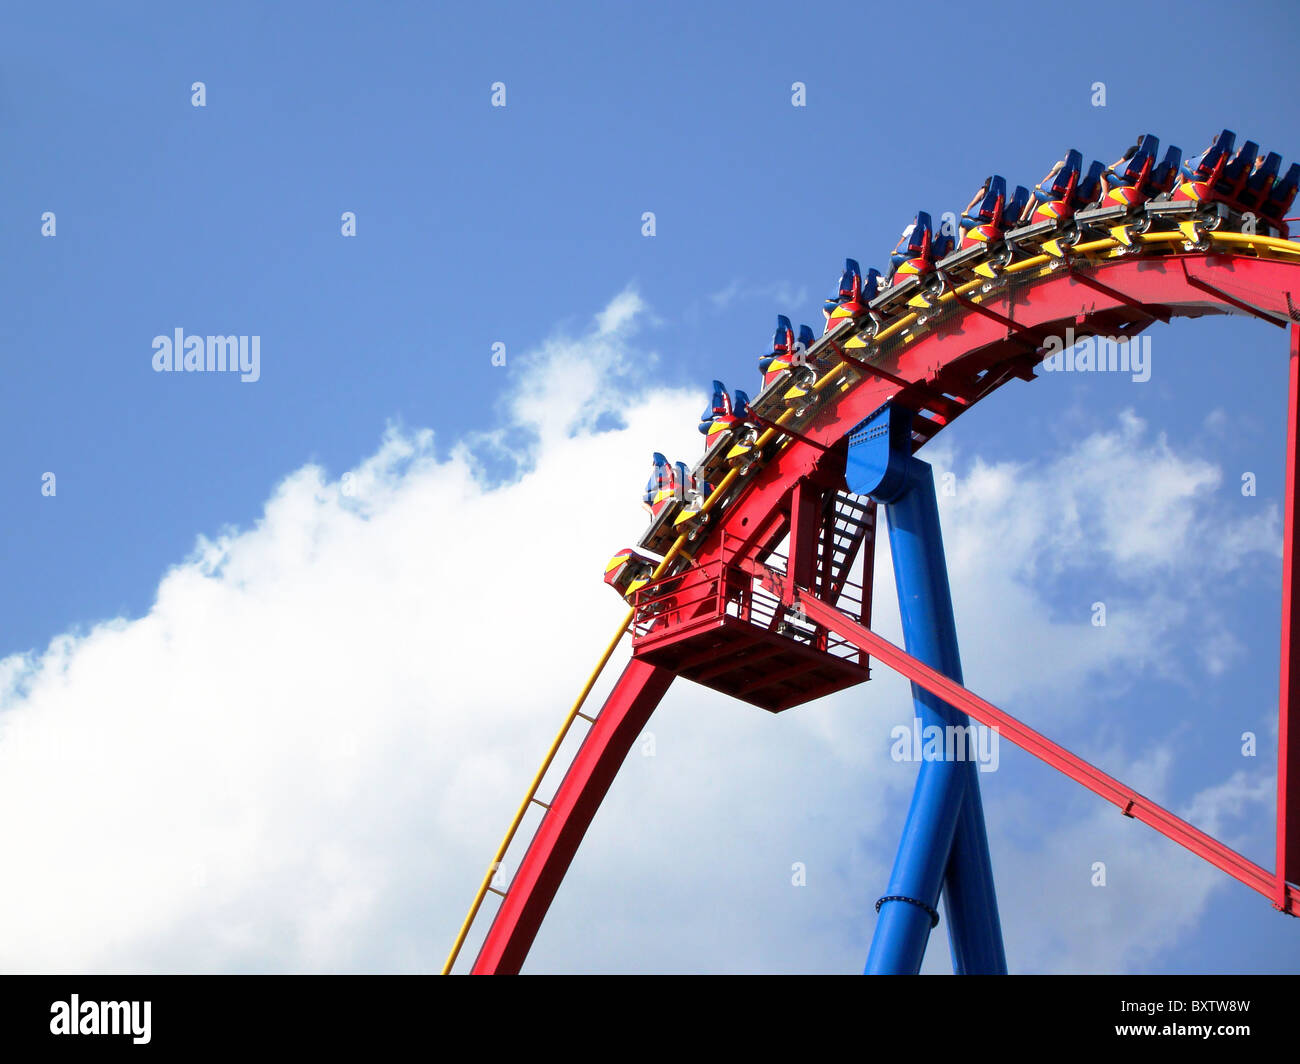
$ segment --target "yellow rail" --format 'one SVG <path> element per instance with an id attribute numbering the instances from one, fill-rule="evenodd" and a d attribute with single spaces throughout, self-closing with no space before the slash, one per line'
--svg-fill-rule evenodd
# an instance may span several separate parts
<path id="1" fill-rule="evenodd" d="M 1300 244 L 1287 240 L 1263 236 L 1255 236 L 1232 232 L 1213 232 L 1208 234 L 1213 241 L 1228 244 L 1250 245 L 1260 247 L 1290 255 L 1300 255 Z"/>
<path id="2" fill-rule="evenodd" d="M 633 621 L 635 610 L 629 610 L 592 671 L 553 741 L 483 879 L 442 970 L 442 975 L 450 974 L 498 868 L 557 753 L 595 684 Z M 1213 232 L 1208 234 L 1213 241 L 1230 245 L 1245 245 L 1293 256 L 1300 255 L 1300 244 L 1272 237 Z M 732 468 L 701 506 L 701 513 L 708 513 L 740 475 Z M 649 579 L 658 579 L 681 554 L 687 541 L 686 535 L 681 535 Z M 890 338 L 917 319 L 913 311 L 892 323 L 873 338 L 876 343 Z M 1009 265 L 1003 273 L 1019 273 L 1046 264 L 1053 256 L 1041 254 Z M 1118 240 L 1106 238 L 1077 245 L 1072 251 L 1077 255 L 1119 247 Z M 1177 231 L 1139 234 L 1142 243 L 1171 242 L 1184 239 Z M 820 392 L 850 364 L 839 362 L 814 383 L 813 391 Z M 769 428 L 761 434 L 754 446 L 755 451 L 761 450 L 777 433 L 777 428 Z M 960 286 L 957 291 L 965 294 L 984 283 L 977 279 Z M 793 416 L 793 410 L 786 410 L 775 424 L 783 427 Z M 946 291 L 935 302 L 951 301 L 953 293 Z"/>

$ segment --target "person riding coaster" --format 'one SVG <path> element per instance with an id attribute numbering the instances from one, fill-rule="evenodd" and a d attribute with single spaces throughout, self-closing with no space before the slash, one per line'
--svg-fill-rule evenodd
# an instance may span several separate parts
<path id="1" fill-rule="evenodd" d="M 904 265 L 928 256 L 932 239 L 931 220 L 928 212 L 920 211 L 905 228 L 890 256 L 890 269 L 888 277 L 891 284 L 898 283 Z M 903 277 L 917 273 L 913 267 L 910 271 L 904 271 Z"/>
<path id="2" fill-rule="evenodd" d="M 1219 229 L 1226 217 L 1226 210 L 1219 210 L 1221 196 L 1217 188 L 1235 143 L 1235 132 L 1224 128 L 1200 154 L 1187 159 L 1181 164 L 1178 184 L 1165 204 L 1153 205 L 1153 214 L 1169 213 L 1174 216 L 1188 249 L 1210 247 L 1207 233 Z"/>
<path id="3" fill-rule="evenodd" d="M 931 299 L 942 292 L 942 286 L 926 285 L 933 280 L 936 252 L 948 253 L 954 237 L 941 234 L 937 239 L 932 229 L 930 214 L 919 210 L 911 224 L 906 227 L 890 257 L 891 268 L 889 278 L 891 292 L 896 288 L 910 293 L 906 301 L 906 306 L 924 309 L 931 305 Z"/>
<path id="4" fill-rule="evenodd" d="M 1083 156 L 1077 149 L 1070 149 L 1033 189 L 1032 197 L 1020 215 L 1019 228 L 1026 231 L 1017 235 L 1017 240 L 1030 240 L 1050 234 L 1042 243 L 1042 250 L 1059 259 L 1065 256 L 1067 248 L 1077 243 L 1080 237 L 1079 227 L 1072 222 L 1073 215 L 1098 201 L 1102 193 L 1102 179 L 1106 166 L 1099 160 L 1093 160 L 1085 174 L 1082 168 Z"/>
<path id="5" fill-rule="evenodd" d="M 1029 189 L 1018 185 L 1013 196 L 1009 202 L 1006 193 L 1006 179 L 999 175 L 994 175 L 986 179 L 980 190 L 968 205 L 961 218 L 962 234 L 959 251 L 967 251 L 973 248 L 987 251 L 987 255 L 972 268 L 976 275 L 992 278 L 1012 260 L 1013 250 L 1003 242 L 1004 235 L 1024 209 L 1030 196 Z M 954 268 L 966 268 L 969 264 L 964 261 L 959 266 L 954 262 Z M 944 256 L 936 251 L 936 261 L 942 263 Z M 966 260 L 967 256 L 959 255 L 958 259 Z"/>
<path id="6" fill-rule="evenodd" d="M 1236 194 L 1236 203 L 1247 211 L 1258 212 L 1267 202 L 1270 194 L 1278 180 L 1278 172 L 1282 159 L 1277 152 L 1258 155 L 1253 167 Z"/>
<path id="7" fill-rule="evenodd" d="M 1153 134 L 1143 134 L 1102 176 L 1102 196 L 1099 208 L 1079 213 L 1079 220 L 1105 228 L 1111 238 L 1122 246 L 1113 254 L 1127 254 L 1141 250 L 1137 237 L 1149 229 L 1151 221 L 1144 208 L 1147 203 L 1169 192 L 1176 182 L 1181 162 L 1181 150 L 1175 146 L 1169 146 L 1162 162 L 1158 161 L 1159 141 Z"/>

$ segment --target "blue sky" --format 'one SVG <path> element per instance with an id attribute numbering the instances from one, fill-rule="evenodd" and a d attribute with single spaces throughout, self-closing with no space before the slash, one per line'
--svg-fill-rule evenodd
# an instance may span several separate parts
<path id="1" fill-rule="evenodd" d="M 993 17 L 967 4 L 890 8 L 835 5 L 528 5 L 119 5 L 11 4 L 0 18 L 0 114 L 7 140 L 0 265 L 7 378 L 0 475 L 8 505 L 0 650 L 17 679 L 1 706 L 37 717 L 57 711 L 28 698 L 52 639 L 156 616 L 162 575 L 193 556 L 197 540 L 277 528 L 267 502 L 309 463 L 327 485 L 372 461 L 393 500 L 406 477 L 452 471 L 469 448 L 479 475 L 451 493 L 526 555 L 541 541 L 534 522 L 580 485 L 613 528 L 606 542 L 557 542 L 562 580 L 597 584 L 596 617 L 559 614 L 590 637 L 544 677 L 553 696 L 506 756 L 490 726 L 445 741 L 447 773 L 490 794 L 478 830 L 446 840 L 458 870 L 442 874 L 436 855 L 384 900 L 396 928 L 422 889 L 437 901 L 427 929 L 436 961 L 507 816 L 618 608 L 598 582 L 604 557 L 639 534 L 637 499 L 651 449 L 687 448 L 712 377 L 752 390 L 776 312 L 813 324 L 847 254 L 879 267 L 915 210 L 959 210 L 988 171 L 1031 184 L 1070 146 L 1110 161 L 1142 130 L 1193 152 L 1225 125 L 1294 161 L 1300 148 L 1293 13 L 1281 3 L 1256 6 L 1248 65 L 1204 60 L 1222 5 L 1181 4 L 1178 15 L 1127 12 L 1118 49 L 1083 46 L 1075 11 L 1009 3 Z M 1091 503 L 1073 540 L 1049 526 L 1029 565 L 954 582 L 960 633 L 985 626 L 1019 590 L 1032 597 L 1032 617 L 1088 640 L 1087 605 L 1107 599 L 1126 645 L 1016 687 L 1016 632 L 989 665 L 964 655 L 968 683 L 1112 770 L 1135 765 L 1175 808 L 1232 779 L 1243 794 L 1268 782 L 1276 677 L 1279 560 L 1268 515 L 1280 502 L 1286 343 L 1268 326 L 1233 317 L 1156 328 L 1151 381 L 1060 374 L 1009 386 L 935 442 L 933 461 L 973 487 L 944 513 L 973 568 L 982 562 L 978 521 L 1071 513 L 1063 498 Z M 1165 971 L 1297 970 L 1296 928 L 1247 890 L 1215 881 L 1158 944 L 1136 958 L 1120 944 L 1077 963 Z M 985 787 L 996 856 L 1032 877 L 1072 818 L 1102 804 L 1007 750 Z M 815 918 L 845 954 L 797 961 L 847 970 L 865 946 L 880 869 L 849 856 L 862 811 L 844 791 L 788 822 L 792 839 L 815 822 L 827 856 L 861 872 L 859 911 L 826 902 Z M 206 964 L 216 967 L 421 966 L 406 954 L 221 949 L 176 938 L 167 952 L 22 953 L 26 964 Z M 479 645 L 507 655 L 537 603 L 501 574 L 483 527 L 456 538 L 436 524 L 412 547 L 478 567 L 497 612 L 483 615 Z M 598 378 L 570 389 L 600 407 L 610 453 L 635 455 L 593 482 L 591 451 L 553 465 L 571 435 L 602 439 L 583 414 L 552 423 L 521 410 L 560 350 Z M 176 330 L 261 337 L 261 380 L 152 372 L 152 338 Z M 1271 802 L 1220 797 L 1225 836 L 1271 868 Z M 901 776 L 876 798 L 890 803 L 859 844 L 887 871 L 908 789 Z M 1124 521 L 1167 488 L 1190 526 L 1144 528 L 1138 549 L 1124 548 Z M 543 965 L 583 967 L 558 937 L 582 895 L 567 888 L 538 944 Z M 436 587 L 396 582 L 391 590 L 421 624 L 429 610 L 471 610 Z M 268 617 L 294 592 L 263 564 L 246 582 Z M 241 632 L 218 632 L 195 668 L 241 668 Z M 782 967 L 772 952 L 688 956 L 688 967 Z M 1183 891 L 1153 848 L 1141 896 Z M 1003 910 L 1004 925 L 1043 929 L 1072 916 Z M 628 833 L 614 811 L 593 828 L 592 855 Z M 907 714 L 902 688 L 881 683 L 879 713 Z M 135 697 L 89 687 L 109 720 Z M 635 936 L 622 949 L 591 963 L 637 967 Z M 1240 757 L 1241 731 L 1260 732 L 1260 757 Z M 1037 824 L 1022 800 L 1040 794 L 1053 813 Z M 867 746 L 845 781 L 878 771 Z M 681 424 L 644 425 L 645 411 L 671 409 Z M 624 295 L 617 328 L 590 325 Z M 1240 472 L 1258 475 L 1258 496 L 1240 496 Z M 340 236 L 341 212 L 356 212 L 357 237 Z M 56 212 L 57 237 L 41 237 L 42 212 Z M 825 718 L 851 728 L 853 700 Z M 792 82 L 807 83 L 807 107 L 791 106 Z M 793 772 L 816 776 L 816 744 Z M 206 83 L 206 107 L 191 107 L 192 82 Z M 489 105 L 495 81 L 506 83 L 507 107 Z M 995 505 L 1005 481 L 1017 487 L 1016 504 Z M 626 794 L 661 794 L 634 775 Z M 57 474 L 55 498 L 40 493 L 44 472 Z M 643 211 L 656 214 L 654 238 L 641 236 Z M 1106 106 L 1092 106 L 1093 82 L 1106 84 Z M 922 74 L 903 57 L 924 50 Z M 393 458 L 398 436 L 416 452 Z"/>

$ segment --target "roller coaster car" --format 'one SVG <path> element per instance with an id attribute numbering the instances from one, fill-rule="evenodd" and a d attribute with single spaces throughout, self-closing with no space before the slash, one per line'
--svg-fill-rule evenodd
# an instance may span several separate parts
<path id="1" fill-rule="evenodd" d="M 1061 221 L 1071 216 L 1075 210 L 1092 200 L 1076 203 L 1075 195 L 1084 179 L 1082 171 L 1083 155 L 1076 149 L 1069 149 L 1056 173 L 1038 183 L 1033 190 L 1036 206 L 1027 224 Z M 1098 180 L 1103 167 L 1099 161 L 1093 164 Z"/>
<path id="2" fill-rule="evenodd" d="M 652 522 L 657 521 L 677 501 L 676 497 L 673 470 L 665 456 L 658 452 L 653 452 L 652 469 L 643 498 L 643 505 L 651 514 Z"/>
<path id="3" fill-rule="evenodd" d="M 1181 166 L 1178 185 L 1169 195 L 1148 206 L 1148 215 L 1153 218 L 1176 223 L 1188 243 L 1200 247 L 1209 247 L 1205 232 L 1220 228 L 1227 215 L 1218 204 L 1216 188 L 1233 149 L 1236 134 L 1225 128 L 1205 151 L 1184 161 Z"/>
<path id="4" fill-rule="evenodd" d="M 1176 222 L 1189 248 L 1204 249 L 1210 245 L 1206 234 L 1228 223 L 1235 228 L 1286 238 L 1290 232 L 1284 217 L 1294 200 L 1300 180 L 1300 164 L 1293 164 L 1281 182 L 1277 177 L 1282 161 L 1279 154 L 1271 152 L 1256 164 L 1259 149 L 1256 143 L 1247 140 L 1234 154 L 1235 135 L 1229 130 L 1223 130 L 1203 153 L 1183 164 L 1179 186 L 1163 203 L 1152 205 L 1151 214 Z"/>
<path id="5" fill-rule="evenodd" d="M 1269 223 L 1277 228 L 1279 236 L 1283 239 L 1289 239 L 1289 227 L 1285 219 L 1295 200 L 1300 184 L 1300 163 L 1291 165 L 1282 181 L 1275 183 L 1260 208 L 1260 213 Z"/>
<path id="6" fill-rule="evenodd" d="M 1100 197 L 1100 182 L 1105 166 L 1099 161 L 1094 161 L 1087 172 L 1083 173 L 1083 155 L 1076 149 L 1069 149 L 1059 165 L 1033 188 L 1034 210 L 1023 224 L 1016 220 L 1006 238 L 1012 247 L 1050 240 L 1054 247 L 1046 250 L 1059 257 L 1063 255 L 1062 248 L 1078 241 L 1078 229 L 1070 222 L 1077 211 L 1085 209 Z M 1021 217 L 1007 212 L 1009 219 Z"/>
<path id="7" fill-rule="evenodd" d="M 869 304 L 881 293 L 881 273 L 873 267 L 869 269 L 866 278 L 862 278 L 858 262 L 846 258 L 845 271 L 841 278 L 838 295 L 825 301 L 824 312 L 827 318 L 823 336 L 828 336 L 839 331 L 843 333 L 836 342 L 849 349 L 865 347 L 882 324 L 880 316 L 869 311 Z M 814 368 L 821 369 L 819 358 L 814 360 Z M 859 323 L 859 328 L 851 328 L 852 323 Z"/>
<path id="8" fill-rule="evenodd" d="M 1148 134 L 1143 136 L 1135 153 L 1112 172 L 1113 186 L 1105 193 L 1100 207 L 1119 206 L 1130 208 L 1142 202 L 1142 191 L 1154 169 L 1159 148 L 1158 138 Z"/>
<path id="9" fill-rule="evenodd" d="M 868 305 L 871 309 L 882 313 L 891 312 L 904 306 L 926 309 L 943 290 L 943 282 L 935 277 L 935 236 L 932 230 L 931 217 L 927 212 L 919 211 L 891 254 L 890 287 Z"/>
<path id="10" fill-rule="evenodd" d="M 1235 142 L 1235 132 L 1224 129 L 1214 139 L 1206 150 L 1198 155 L 1188 157 L 1183 163 L 1180 169 L 1183 181 L 1188 182 L 1204 182 L 1210 180 L 1212 174 L 1216 179 L 1223 164 L 1231 153 Z"/>
<path id="11" fill-rule="evenodd" d="M 773 415 L 782 405 L 781 397 L 791 382 L 809 375 L 815 376 L 815 371 L 810 364 L 809 351 L 818 341 L 811 327 L 801 324 L 797 339 L 789 317 L 779 315 L 777 322 L 771 353 L 760 358 L 759 366 L 763 374 L 763 388 L 750 405 L 758 414 Z"/>
<path id="12" fill-rule="evenodd" d="M 727 464 L 733 467 L 749 465 L 748 455 L 757 436 L 756 427 L 750 421 L 749 399 L 745 392 L 738 389 L 733 400 L 720 381 L 713 381 L 713 401 L 702 417 L 700 430 L 706 434 L 706 456 L 703 465 L 708 463 L 715 453 L 725 451 Z"/>
<path id="13" fill-rule="evenodd" d="M 649 581 L 656 566 L 652 560 L 637 553 L 632 548 L 625 548 L 616 554 L 607 564 L 605 568 L 604 581 L 626 598 L 632 595 Z"/>
<path id="14" fill-rule="evenodd" d="M 1282 179 L 1277 180 L 1282 160 L 1278 153 L 1270 152 L 1247 170 L 1245 163 L 1259 158 L 1257 146 L 1249 142 L 1242 150 L 1251 149 L 1239 164 L 1236 155 L 1225 164 L 1219 179 L 1212 187 L 1210 208 L 1221 222 L 1227 221 L 1236 229 L 1285 239 L 1289 237 L 1289 228 L 1284 217 L 1294 201 L 1300 180 L 1300 164 L 1293 164 Z M 1202 205 L 1202 214 L 1208 213 Z"/>
<path id="15" fill-rule="evenodd" d="M 870 267 L 866 280 L 862 278 L 860 268 L 856 260 L 846 259 L 845 268 L 840 280 L 837 295 L 826 300 L 823 309 L 827 321 L 822 335 L 832 333 L 844 322 L 858 317 L 866 313 L 868 303 L 878 295 L 880 283 L 880 271 Z"/>
<path id="16" fill-rule="evenodd" d="M 743 391 L 737 390 L 735 397 L 735 407 L 730 428 L 730 438 L 732 445 L 727 453 L 726 460 L 729 467 L 741 469 L 742 474 L 747 472 L 753 456 L 753 449 L 758 437 L 758 428 L 749 418 L 750 413 L 748 396 Z"/>
<path id="17" fill-rule="evenodd" d="M 825 300 L 823 306 L 823 313 L 827 323 L 823 333 L 831 330 L 830 320 L 840 306 L 848 302 L 856 301 L 860 298 L 862 285 L 860 268 L 856 260 L 846 257 L 844 269 L 840 277 L 835 294 Z"/>
<path id="18" fill-rule="evenodd" d="M 1141 197 L 1147 202 L 1170 194 L 1177 184 L 1182 155 L 1180 147 L 1169 145 L 1161 162 L 1153 168 L 1147 180 L 1141 188 Z"/>
<path id="19" fill-rule="evenodd" d="M 1224 164 L 1217 178 L 1211 185 L 1215 194 L 1230 202 L 1235 202 L 1240 192 L 1248 179 L 1253 164 L 1258 155 L 1259 147 L 1257 143 L 1248 140 L 1244 142 Z"/>
<path id="20" fill-rule="evenodd" d="M 801 359 L 792 367 L 781 391 L 781 406 L 795 411 L 795 417 L 801 417 L 815 400 L 813 389 L 818 377 L 836 361 L 827 354 L 834 350 L 831 344 L 822 344 L 819 348 L 809 326 L 801 326 L 800 346 Z M 861 287 L 856 261 L 847 260 L 854 272 L 856 292 L 832 311 L 823 336 L 840 333 L 836 342 L 848 348 L 865 347 L 880 322 L 876 315 L 861 331 L 855 331 L 853 324 L 857 317 L 867 312 L 868 301 L 878 292 L 879 272 L 874 269 L 869 270 L 866 287 Z"/>
<path id="21" fill-rule="evenodd" d="M 1006 204 L 1006 179 L 999 175 L 995 175 L 988 181 L 983 198 L 966 214 L 962 215 L 962 240 L 960 246 L 963 249 L 988 242 L 991 230 L 999 235 L 1003 227 L 1004 211 Z"/>
<path id="22" fill-rule="evenodd" d="M 813 387 L 819 375 L 828 365 L 823 352 L 830 349 L 826 344 L 821 351 L 816 349 L 817 339 L 809 326 L 802 325 L 798 345 L 799 357 L 779 385 L 782 406 L 795 411 L 795 416 L 800 418 L 813 401 Z M 870 288 L 862 289 L 857 263 L 847 259 L 845 276 L 853 275 L 848 288 L 843 280 L 841 293 L 846 293 L 846 301 L 836 303 L 834 310 L 830 311 L 824 336 L 839 330 L 851 333 L 853 329 L 845 325 L 866 311 L 866 300 L 877 291 L 879 273 L 872 269 L 868 279 Z M 751 460 L 750 448 L 757 437 L 757 431 L 752 431 L 746 448 L 735 448 L 729 456 L 729 464 L 747 471 Z M 846 346 L 861 346 L 866 342 L 851 335 L 842 339 Z"/>
<path id="23" fill-rule="evenodd" d="M 665 554 L 678 534 L 703 523 L 700 511 L 703 501 L 712 490 L 712 485 L 699 483 L 690 469 L 682 461 L 670 466 L 662 454 L 655 452 L 652 471 L 645 498 L 652 517 L 650 526 L 637 544 L 639 548 L 661 554 Z"/>
<path id="24" fill-rule="evenodd" d="M 697 515 L 704 499 L 697 498 L 700 490 L 708 494 L 712 489 L 711 484 L 699 485 L 684 461 L 669 466 L 667 458 L 655 451 L 654 462 L 643 500 L 650 513 L 650 526 L 636 546 L 657 554 L 666 554 L 674 539 L 684 529 L 676 528 L 675 520 L 687 511 Z"/>
<path id="25" fill-rule="evenodd" d="M 1181 149 L 1171 145 L 1162 161 L 1157 162 L 1160 142 L 1154 135 L 1143 136 L 1134 154 L 1112 173 L 1114 184 L 1105 194 L 1099 207 L 1077 212 L 1075 218 L 1081 231 L 1091 228 L 1106 229 L 1112 239 L 1122 245 L 1121 254 L 1141 250 L 1136 237 L 1149 229 L 1152 219 L 1145 211 L 1148 202 L 1171 191 L 1177 179 L 1181 158 Z"/>
<path id="26" fill-rule="evenodd" d="M 1018 185 L 1011 199 L 1007 200 L 1005 179 L 999 175 L 990 179 L 983 199 L 962 218 L 963 234 L 959 250 L 939 259 L 938 268 L 943 274 L 954 275 L 969 271 L 979 276 L 993 279 L 1011 260 L 1015 251 L 1003 240 L 1009 224 L 1023 212 L 1031 193 L 1023 186 Z"/>
<path id="27" fill-rule="evenodd" d="M 939 229 L 932 234 L 931 258 L 936 262 L 953 253 L 957 245 L 956 233 L 948 233 L 942 224 Z"/>
<path id="28" fill-rule="evenodd" d="M 812 348 L 817 343 L 817 338 L 811 326 L 802 323 L 799 328 L 799 332 L 796 342 L 796 351 L 801 353 L 810 360 L 812 356 Z"/>
<path id="29" fill-rule="evenodd" d="M 1064 258 L 1067 249 L 1078 242 L 1081 234 L 1074 215 L 1100 200 L 1105 164 L 1095 159 L 1085 173 L 1081 171 L 1082 156 L 1072 149 L 1067 155 L 1067 167 L 1077 159 L 1076 169 L 1063 168 L 1049 186 L 1037 185 L 1035 192 L 1038 203 L 1029 223 L 1008 235 L 1008 242 L 1014 244 L 1042 241 L 1042 250 L 1058 259 Z"/>
<path id="30" fill-rule="evenodd" d="M 1277 180 L 1282 158 L 1277 152 L 1269 152 L 1261 164 L 1254 167 L 1240 187 L 1236 195 L 1237 204 L 1245 211 L 1260 212 Z"/>

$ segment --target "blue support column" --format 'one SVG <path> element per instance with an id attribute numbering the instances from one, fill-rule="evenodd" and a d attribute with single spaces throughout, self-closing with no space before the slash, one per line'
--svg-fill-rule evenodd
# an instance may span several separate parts
<path id="1" fill-rule="evenodd" d="M 943 890 L 954 969 L 959 974 L 1005 974 L 1006 967 L 975 761 L 969 755 L 961 760 L 922 761 L 887 892 L 878 904 L 879 917 L 865 969 L 867 974 L 916 974 L 920 967 Z M 851 491 L 870 495 L 885 506 L 906 651 L 959 683 L 962 675 L 931 466 L 911 455 L 911 412 L 886 405 L 851 433 L 846 477 Z M 913 683 L 914 708 L 922 727 L 968 727 L 969 718 Z"/>

